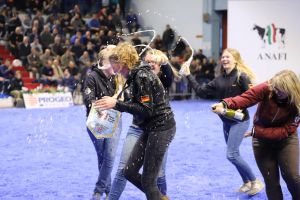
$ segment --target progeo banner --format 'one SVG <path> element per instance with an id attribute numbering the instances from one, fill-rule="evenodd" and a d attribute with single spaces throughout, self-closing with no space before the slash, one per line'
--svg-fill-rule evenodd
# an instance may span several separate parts
<path id="1" fill-rule="evenodd" d="M 237 49 L 241 54 L 242 58 L 249 67 L 252 68 L 257 77 L 256 84 L 267 80 L 280 71 L 284 69 L 288 69 L 292 70 L 298 75 L 300 75 L 300 64 L 299 60 L 300 56 L 299 52 L 300 46 L 300 21 L 299 23 L 300 15 L 299 9 L 300 7 L 300 0 L 228 0 L 228 47 Z"/>
<path id="2" fill-rule="evenodd" d="M 62 93 L 63 92 L 60 92 L 56 93 L 41 93 L 27 94 L 23 94 L 24 101 L 26 109 L 27 108 L 53 108 L 64 107 L 68 107 L 73 105 L 73 100 L 72 96 L 70 92 Z"/>

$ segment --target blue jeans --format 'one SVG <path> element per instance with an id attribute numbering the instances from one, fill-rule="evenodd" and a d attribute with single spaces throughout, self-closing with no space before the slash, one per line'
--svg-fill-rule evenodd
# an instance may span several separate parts
<path id="1" fill-rule="evenodd" d="M 235 124 L 231 124 L 223 123 L 223 127 L 224 135 L 227 146 L 227 158 L 237 169 L 239 173 L 242 178 L 244 183 L 251 181 L 254 181 L 256 178 L 248 164 L 247 164 L 241 156 L 239 150 L 239 148 L 244 137 L 244 134 L 247 130 L 249 126 L 249 120 Z"/>
<path id="2" fill-rule="evenodd" d="M 94 193 L 96 193 L 96 192 L 101 194 L 106 193 L 108 194 L 110 192 L 111 184 L 111 173 L 113 168 L 114 160 L 116 156 L 116 153 L 120 136 L 120 135 L 122 128 L 122 121 L 120 117 L 120 121 L 116 131 L 113 137 L 111 138 L 96 139 L 95 136 L 91 133 L 89 129 L 87 129 L 89 135 L 94 145 L 97 154 L 98 162 L 98 168 L 99 172 L 98 179 L 95 186 Z"/>
<path id="3" fill-rule="evenodd" d="M 135 145 L 138 139 L 142 134 L 144 132 L 138 127 L 133 125 L 129 127 L 129 128 L 123 147 L 117 172 L 112 185 L 109 195 L 109 200 L 118 200 L 120 197 L 125 188 L 127 180 L 124 175 L 124 171 L 123 170 Z M 167 187 L 165 175 L 165 170 L 167 158 L 167 152 L 164 157 L 163 162 L 161 168 L 159 172 L 159 176 L 157 180 L 157 184 L 161 193 L 165 195 L 167 190 Z"/>

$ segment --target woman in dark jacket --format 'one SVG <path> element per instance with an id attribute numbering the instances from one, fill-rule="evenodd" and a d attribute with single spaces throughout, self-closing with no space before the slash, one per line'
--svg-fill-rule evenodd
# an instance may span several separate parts
<path id="1" fill-rule="evenodd" d="M 137 187 L 145 193 L 148 200 L 154 200 L 165 199 L 157 187 L 157 178 L 165 153 L 176 132 L 174 116 L 167 99 L 163 85 L 157 76 L 151 70 L 149 64 L 143 62 L 137 66 L 139 59 L 138 55 L 134 47 L 128 43 L 120 43 L 114 50 L 114 54 L 110 57 L 111 63 L 115 70 L 127 77 L 126 86 L 132 86 L 132 96 L 131 101 L 123 102 L 110 97 L 104 97 L 96 104 L 102 109 L 108 109 L 113 108 L 122 112 L 127 112 L 133 115 L 134 124 L 141 128 L 143 132 L 139 138 L 134 148 L 124 169 L 124 173 L 126 178 Z M 143 173 L 139 175 L 139 170 L 143 165 Z"/>
<path id="2" fill-rule="evenodd" d="M 188 80 L 198 96 L 205 99 L 208 96 L 212 96 L 220 100 L 224 98 L 231 97 L 241 94 L 247 90 L 248 90 L 251 85 L 251 81 L 254 77 L 252 71 L 244 64 L 238 51 L 234 49 L 225 49 L 222 54 L 221 62 L 222 64 L 221 70 L 221 75 L 215 78 L 207 84 L 201 86 L 190 74 L 189 67 L 185 67 L 185 70 L 181 70 Z M 243 185 L 237 191 L 246 193 L 249 195 L 255 195 L 263 189 L 263 185 L 255 176 L 250 167 L 242 157 L 239 152 L 239 148 L 242 142 L 244 134 L 247 130 L 249 126 L 249 115 L 247 109 L 242 110 L 246 117 L 240 122 L 229 119 L 221 115 L 219 115 L 223 123 L 223 130 L 225 139 L 227 146 L 227 158 L 237 169 L 243 181 Z"/>
<path id="3" fill-rule="evenodd" d="M 233 109 L 244 109 L 258 103 L 257 110 L 254 117 L 252 132 L 247 132 L 245 136 L 253 135 L 253 146 L 255 158 L 258 166 L 264 178 L 268 200 L 282 200 L 283 196 L 280 184 L 280 173 L 286 183 L 289 190 L 294 200 L 300 200 L 299 153 L 299 144 L 297 130 L 300 120 L 299 116 L 300 112 L 300 82 L 295 73 L 289 70 L 283 70 L 277 74 L 270 80 L 254 87 L 237 97 L 224 99 L 223 102 L 213 105 L 216 108 L 214 112 L 219 113 L 225 107 Z"/>
<path id="4" fill-rule="evenodd" d="M 84 92 L 83 94 L 88 116 L 92 105 L 97 103 L 103 96 L 111 96 L 115 95 L 117 89 L 116 84 L 114 73 L 112 67 L 110 66 L 108 58 L 112 51 L 115 46 L 109 45 L 104 49 L 100 51 L 99 55 L 100 59 L 100 63 L 92 66 L 91 71 L 87 76 L 84 86 Z M 88 133 L 92 141 L 96 151 L 98 159 L 98 164 L 99 174 L 94 191 L 92 199 L 97 200 L 105 193 L 107 197 L 110 191 L 111 183 L 111 174 L 116 153 L 118 143 L 121 131 L 122 124 L 120 121 L 115 133 L 112 137 L 108 138 L 103 138 L 97 139 L 95 135 L 87 128 Z"/>
<path id="5" fill-rule="evenodd" d="M 139 138 L 143 133 L 142 129 L 133 122 L 130 126 L 127 132 L 126 138 L 123 145 L 120 161 L 116 175 L 113 182 L 109 196 L 109 200 L 118 200 L 125 188 L 126 184 L 126 179 L 124 175 L 124 169 L 126 164 L 133 149 Z M 159 50 L 152 49 L 147 52 L 144 60 L 151 66 L 151 70 L 156 74 L 157 74 L 163 85 L 166 92 L 166 96 L 168 99 L 168 91 L 171 86 L 174 77 L 174 73 L 172 69 L 172 66 L 168 64 L 168 58 L 164 53 Z M 160 191 L 165 196 L 167 192 L 167 185 L 165 173 L 166 170 L 167 152 L 166 152 L 158 175 L 157 184 Z M 132 91 L 130 92 L 131 87 L 127 92 L 131 97 Z"/>

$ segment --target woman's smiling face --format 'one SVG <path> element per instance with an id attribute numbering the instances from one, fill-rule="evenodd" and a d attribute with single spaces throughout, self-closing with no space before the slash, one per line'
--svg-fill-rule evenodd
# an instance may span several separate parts
<path id="1" fill-rule="evenodd" d="M 160 64 L 159 64 L 154 60 L 156 60 L 154 56 L 149 54 L 147 56 L 146 54 L 145 60 L 150 66 L 152 71 L 156 74 L 158 74 L 160 71 Z"/>
<path id="2" fill-rule="evenodd" d="M 225 71 L 230 71 L 235 67 L 236 63 L 236 62 L 232 54 L 225 50 L 222 55 L 221 60 L 222 65 Z"/>

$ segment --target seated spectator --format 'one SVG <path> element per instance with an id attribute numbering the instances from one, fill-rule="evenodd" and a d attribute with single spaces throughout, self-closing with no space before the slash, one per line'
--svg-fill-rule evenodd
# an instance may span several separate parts
<path id="1" fill-rule="evenodd" d="M 40 25 L 39 23 L 40 23 L 38 19 L 36 19 L 32 21 L 32 26 L 31 33 L 34 33 L 35 35 L 34 34 L 35 38 L 37 36 L 39 37 L 39 35 L 43 30 L 43 26 Z M 34 31 L 33 27 L 34 28 L 36 29 L 36 32 L 35 32 Z M 37 35 L 36 36 L 36 33 L 37 31 Z M 31 36 L 30 38 L 32 39 Z"/>
<path id="2" fill-rule="evenodd" d="M 97 57 L 96 52 L 94 48 L 94 46 L 92 42 L 88 42 L 87 46 L 87 50 L 86 51 L 88 52 L 90 59 L 91 62 L 94 62 L 96 59 L 96 55 Z"/>
<path id="3" fill-rule="evenodd" d="M 97 13 L 93 13 L 91 20 L 88 22 L 88 26 L 89 30 L 93 33 L 98 32 L 100 29 L 101 24 L 100 23 L 99 19 L 97 15 Z"/>
<path id="4" fill-rule="evenodd" d="M 66 68 L 63 73 L 63 75 L 64 75 L 62 80 L 60 84 L 60 86 L 64 87 L 64 91 L 70 91 L 72 94 L 76 88 L 77 82 L 78 81 L 74 78 L 75 77 L 71 75 L 68 69 L 69 68 Z"/>
<path id="5" fill-rule="evenodd" d="M 38 26 L 36 25 L 37 26 L 33 26 L 31 29 L 31 31 L 28 35 L 30 42 L 31 43 L 33 43 L 35 39 L 38 39 L 39 40 Z"/>
<path id="6" fill-rule="evenodd" d="M 50 44 L 50 47 L 52 55 L 56 56 L 59 55 L 57 56 L 61 56 L 63 55 L 65 51 L 61 42 L 61 38 L 58 34 L 56 37 L 55 35 L 54 42 L 53 44 Z"/>
<path id="7" fill-rule="evenodd" d="M 29 38 L 28 36 L 24 36 L 23 41 L 19 46 L 18 49 L 19 58 L 22 62 L 24 66 L 28 66 L 28 62 L 27 57 L 31 52 L 31 47 L 29 42 Z"/>
<path id="8" fill-rule="evenodd" d="M 107 20 L 107 16 L 101 15 L 100 14 L 99 19 L 101 25 L 100 30 L 108 30 L 107 25 L 108 24 Z"/>
<path id="9" fill-rule="evenodd" d="M 71 61 L 70 61 L 67 67 L 67 68 L 70 73 L 75 79 L 75 80 L 79 81 L 80 80 L 80 76 L 79 69 L 76 65 L 75 62 Z"/>
<path id="10" fill-rule="evenodd" d="M 88 51 L 84 51 L 82 55 L 79 59 L 79 66 L 81 73 L 82 71 L 86 66 L 90 66 L 91 64 L 91 62 Z"/>
<path id="11" fill-rule="evenodd" d="M 43 30 L 40 35 L 40 42 L 44 50 L 45 49 L 50 47 L 48 46 L 54 42 L 54 38 L 51 33 L 50 30 L 50 29 L 49 25 L 45 25 Z"/>
<path id="12" fill-rule="evenodd" d="M 75 44 L 76 39 L 82 40 L 81 39 L 82 35 L 81 31 L 76 31 L 76 34 L 71 36 L 70 40 L 70 44 L 73 45 Z"/>
<path id="13" fill-rule="evenodd" d="M 36 49 L 38 48 L 31 48 L 31 54 L 29 54 L 27 58 L 28 62 L 28 67 L 26 68 L 30 73 L 32 78 L 34 78 L 38 79 L 40 77 L 39 74 L 40 68 L 42 64 L 42 62 L 40 58 L 40 54 L 38 50 Z"/>
<path id="14" fill-rule="evenodd" d="M 40 82 L 45 85 L 53 86 L 57 86 L 57 81 L 55 75 L 54 77 L 54 72 L 52 66 L 52 60 L 49 60 L 45 63 L 47 64 L 43 66 L 41 70 L 41 77 Z"/>
<path id="15" fill-rule="evenodd" d="M 70 22 L 71 19 L 70 18 L 69 13 L 68 15 L 67 13 L 63 15 L 63 19 L 61 21 L 61 27 L 63 31 L 66 35 L 69 35 L 74 34 L 74 29 Z"/>
<path id="16" fill-rule="evenodd" d="M 18 14 L 18 11 L 14 10 L 12 11 L 12 15 L 8 20 L 6 24 L 7 29 L 8 33 L 11 33 L 16 30 L 17 27 L 22 27 L 22 23 L 19 17 L 18 16 L 19 12 Z"/>
<path id="17" fill-rule="evenodd" d="M 46 63 L 49 61 L 47 60 L 53 60 L 53 55 L 52 57 L 51 51 L 49 48 L 45 49 L 44 55 L 43 53 L 40 57 L 40 58 L 43 66 L 47 64 Z"/>
<path id="18" fill-rule="evenodd" d="M 40 45 L 39 40 L 37 36 L 36 39 L 35 37 L 33 41 L 30 45 L 32 50 L 32 48 L 35 48 L 38 53 L 41 54 L 43 53 L 43 49 L 41 43 Z"/>
<path id="19" fill-rule="evenodd" d="M 53 27 L 52 31 L 52 35 L 55 40 L 56 35 L 57 36 L 61 37 L 61 36 L 57 27 L 55 27 L 51 26 Z"/>
<path id="20" fill-rule="evenodd" d="M 85 31 L 86 27 L 85 26 L 85 22 L 82 18 L 80 13 L 76 13 L 74 17 L 72 18 L 70 23 L 73 27 L 75 31 Z"/>
<path id="21" fill-rule="evenodd" d="M 106 43 L 102 43 L 103 46 L 104 44 L 107 45 L 111 44 L 112 45 L 117 45 L 118 41 L 119 41 L 114 32 L 110 30 L 109 30 L 107 34 L 107 41 Z"/>
<path id="22" fill-rule="evenodd" d="M 54 74 L 55 79 L 59 82 L 61 82 L 63 78 L 64 74 L 63 76 L 63 70 L 60 64 L 60 62 L 59 57 L 57 57 L 53 60 L 52 65 L 52 67 Z"/>
<path id="23" fill-rule="evenodd" d="M 71 48 L 72 53 L 73 53 L 75 58 L 75 62 L 78 64 L 79 63 L 79 59 L 83 53 L 84 49 L 80 42 L 80 40 L 78 37 L 75 41 L 75 43 Z"/>
<path id="24" fill-rule="evenodd" d="M 32 23 L 31 25 L 31 22 L 32 20 L 29 14 L 25 13 L 24 12 L 24 16 L 22 22 L 22 26 L 24 30 L 25 35 L 29 35 L 27 34 L 30 33 Z"/>
<path id="25" fill-rule="evenodd" d="M 107 18 L 107 26 L 108 30 L 116 31 L 116 25 L 114 23 L 112 14 L 109 14 Z"/>
<path id="26" fill-rule="evenodd" d="M 14 75 L 14 72 L 12 70 L 12 65 L 10 61 L 8 60 L 6 60 L 4 64 L 0 66 L 0 93 L 8 94 L 9 93 L 10 81 Z"/>
<path id="27" fill-rule="evenodd" d="M 62 27 L 60 18 L 56 19 L 55 18 L 54 24 L 52 26 L 52 30 L 55 30 L 56 29 L 59 35 L 60 36 L 62 41 L 65 39 L 65 37 L 64 39 L 65 33 L 64 34 L 63 29 Z"/>
<path id="28" fill-rule="evenodd" d="M 14 77 L 13 65 L 12 64 L 10 60 L 8 59 L 6 59 L 4 63 L 4 65 L 3 63 L 0 67 L 0 71 L 2 75 L 2 77 L 4 77 L 6 79 L 10 79 Z"/>
<path id="29" fill-rule="evenodd" d="M 28 2 L 28 7 L 30 8 L 30 12 L 32 13 L 36 13 L 40 11 L 41 9 L 42 11 L 42 1 L 31 0 L 29 1 Z"/>
<path id="30" fill-rule="evenodd" d="M 10 35 L 8 39 L 8 50 L 16 57 L 18 57 L 18 48 L 19 44 L 23 41 L 23 36 L 22 29 L 19 25 L 18 27 L 16 27 L 15 31 L 13 31 Z"/>
<path id="31" fill-rule="evenodd" d="M 82 45 L 86 46 L 88 42 L 91 42 L 92 40 L 91 36 L 91 32 L 90 31 L 86 31 L 84 35 L 82 36 L 80 41 Z"/>
<path id="32" fill-rule="evenodd" d="M 59 2 L 61 1 L 53 0 L 47 0 L 43 1 L 43 12 L 48 15 L 51 14 L 56 14 L 59 10 Z"/>
<path id="33" fill-rule="evenodd" d="M 38 26 L 39 34 L 44 28 L 45 22 L 42 11 L 41 10 L 40 8 L 39 11 L 38 9 L 35 13 L 35 16 L 33 17 L 33 21 L 38 21 L 38 22 L 39 28 Z"/>
<path id="34" fill-rule="evenodd" d="M 61 62 L 62 68 L 66 68 L 70 62 L 70 61 L 75 62 L 75 60 L 73 54 L 71 50 L 71 48 L 67 48 L 66 52 L 62 55 L 61 60 Z"/>
<path id="35" fill-rule="evenodd" d="M 16 71 L 15 74 L 15 76 L 11 79 L 10 84 L 9 92 L 10 90 L 10 95 L 14 97 L 14 105 L 23 105 L 24 103 L 23 104 L 22 93 L 23 95 L 22 90 L 24 89 L 23 84 L 24 86 L 22 79 L 22 75 L 20 71 Z"/>

